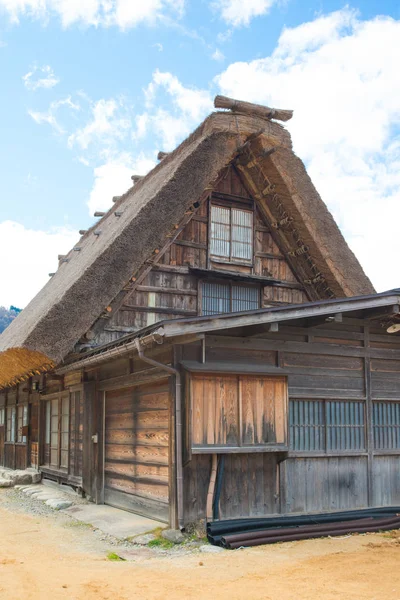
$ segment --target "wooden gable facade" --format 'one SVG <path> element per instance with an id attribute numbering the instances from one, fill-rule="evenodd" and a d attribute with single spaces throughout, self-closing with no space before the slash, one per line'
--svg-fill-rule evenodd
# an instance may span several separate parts
<path id="1" fill-rule="evenodd" d="M 254 292 L 245 309 L 306 302 L 310 300 L 310 282 L 302 283 L 301 278 L 295 271 L 296 259 L 285 256 L 279 246 L 279 238 L 276 233 L 276 221 L 270 223 L 259 202 L 247 190 L 238 171 L 233 164 L 224 169 L 214 190 L 192 208 L 192 213 L 184 216 L 184 225 L 178 223 L 175 229 L 181 229 L 175 240 L 154 254 L 152 266 L 146 265 L 121 292 L 93 328 L 96 335 L 94 345 L 112 342 L 124 334 L 139 330 L 162 320 L 180 317 L 190 317 L 205 314 L 204 299 L 204 282 L 221 284 L 221 290 L 211 288 L 211 293 L 224 293 L 225 287 L 233 283 L 240 287 L 252 288 Z M 212 207 L 235 208 L 251 214 L 251 260 L 230 260 L 223 257 L 214 256 L 210 250 Z M 324 290 L 316 293 L 322 298 L 330 297 Z"/>

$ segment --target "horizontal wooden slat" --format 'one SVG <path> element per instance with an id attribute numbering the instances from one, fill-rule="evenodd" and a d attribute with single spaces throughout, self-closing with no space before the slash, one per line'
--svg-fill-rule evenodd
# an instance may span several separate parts
<path id="1" fill-rule="evenodd" d="M 126 493 L 105 488 L 104 499 L 106 504 L 152 518 L 168 523 L 169 519 L 169 508 L 168 503 L 160 499 L 156 500 L 150 498 L 146 498 Z"/>
<path id="2" fill-rule="evenodd" d="M 168 487 L 167 483 L 161 482 L 156 482 L 156 483 L 137 481 L 131 478 L 123 479 L 123 478 L 111 475 L 105 472 L 105 486 L 116 491 L 121 491 L 125 493 L 137 495 L 144 497 L 148 497 L 156 499 L 161 499 L 168 502 Z"/>
<path id="3" fill-rule="evenodd" d="M 120 476 L 137 481 L 147 480 L 157 483 L 168 484 L 168 466 L 157 465 L 146 463 L 135 463 L 112 461 L 114 462 L 106 461 L 105 466 L 105 472 L 111 476 Z"/>
<path id="4" fill-rule="evenodd" d="M 106 442 L 106 460 L 135 460 L 145 463 L 168 464 L 168 446 L 154 446 L 150 444 L 138 443 L 135 446 L 131 444 L 122 444 Z"/>

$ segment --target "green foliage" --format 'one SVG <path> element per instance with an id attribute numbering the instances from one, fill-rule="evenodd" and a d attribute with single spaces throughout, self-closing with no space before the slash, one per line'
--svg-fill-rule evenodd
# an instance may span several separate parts
<path id="1" fill-rule="evenodd" d="M 111 561 L 124 561 L 127 560 L 121 557 L 115 553 L 113 552 L 109 552 L 107 555 L 107 559 Z"/>
<path id="2" fill-rule="evenodd" d="M 153 540 L 152 540 L 148 543 L 148 547 L 152 548 L 156 547 L 154 548 L 170 549 L 174 547 L 174 543 L 163 538 L 164 537 L 160 537 Z"/>
<path id="3" fill-rule="evenodd" d="M 0 335 L 15 318 L 21 311 L 22 310 L 14 306 L 11 306 L 9 310 L 4 307 L 0 306 Z"/>

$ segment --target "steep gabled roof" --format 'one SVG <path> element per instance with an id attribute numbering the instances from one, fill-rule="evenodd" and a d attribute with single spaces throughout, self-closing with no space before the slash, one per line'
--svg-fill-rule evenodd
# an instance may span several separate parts
<path id="1" fill-rule="evenodd" d="M 373 288 L 308 176 L 302 163 L 293 153 L 289 134 L 282 126 L 266 117 L 236 111 L 212 113 L 187 139 L 115 203 L 106 215 L 82 237 L 78 244 L 80 251 L 71 251 L 60 265 L 58 271 L 0 337 L 0 387 L 12 384 L 31 373 L 49 369 L 64 358 L 143 265 L 153 257 L 166 242 L 186 212 L 212 189 L 222 169 L 234 159 L 254 194 L 262 203 L 271 220 L 276 219 L 276 233 L 290 260 L 296 262 L 315 299 L 331 296 L 349 296 L 373 293 Z M 278 217 L 290 226 L 280 225 Z"/>

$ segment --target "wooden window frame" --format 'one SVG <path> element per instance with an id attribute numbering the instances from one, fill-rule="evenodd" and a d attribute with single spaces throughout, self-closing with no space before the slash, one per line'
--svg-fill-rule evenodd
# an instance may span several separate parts
<path id="1" fill-rule="evenodd" d="M 203 283 L 212 283 L 216 284 L 229 286 L 229 311 L 226 313 L 213 313 L 207 316 L 226 314 L 232 313 L 233 295 L 232 290 L 234 285 L 237 286 L 251 288 L 258 290 L 258 307 L 254 309 L 246 309 L 242 311 L 234 311 L 237 312 L 246 312 L 249 310 L 259 310 L 262 306 L 262 294 L 263 288 L 260 284 L 237 281 L 229 279 L 208 278 L 199 279 L 198 293 L 199 311 L 199 315 L 204 315 L 203 304 L 203 300 L 204 296 L 203 291 Z"/>
<path id="2" fill-rule="evenodd" d="M 254 261 L 254 251 L 255 237 L 254 233 L 255 213 L 254 203 L 245 204 L 233 202 L 225 202 L 212 197 L 209 207 L 209 230 L 208 234 L 209 239 L 208 244 L 209 259 L 213 262 L 253 267 Z M 251 242 L 249 245 L 251 249 L 251 258 L 247 259 L 232 256 L 232 231 L 233 227 L 232 222 L 232 210 L 236 210 L 249 213 L 251 214 L 251 224 L 249 228 L 251 232 Z M 229 257 L 213 254 L 211 250 L 212 242 L 212 213 L 213 207 L 220 207 L 229 210 Z"/>
<path id="3" fill-rule="evenodd" d="M 43 462 L 47 459 L 43 455 L 40 466 L 48 470 L 56 472 L 65 473 L 69 473 L 71 421 L 71 400 L 69 391 L 65 391 L 45 396 L 41 399 L 44 403 L 44 417 L 43 440 L 43 450 L 48 446 L 48 462 Z M 53 402 L 57 402 L 57 432 L 52 430 L 52 418 L 53 420 L 52 405 Z M 68 417 L 68 426 L 67 431 L 62 430 L 62 420 L 65 415 Z M 68 434 L 68 442 L 67 447 L 62 446 L 62 434 Z M 57 454 L 57 464 L 52 464 L 52 450 L 55 450 Z M 63 404 L 66 400 L 68 404 L 68 413 L 63 413 Z M 57 445 L 52 445 L 52 435 L 57 434 Z M 67 461 L 63 465 L 62 456 L 63 451 L 67 453 Z M 48 421 L 48 413 L 50 421 Z M 47 410 L 50 406 L 50 411 Z"/>
<path id="4" fill-rule="evenodd" d="M 400 407 L 400 400 L 394 399 L 374 399 L 372 401 L 372 409 L 371 422 L 373 443 L 372 445 L 374 453 L 396 454 L 400 453 L 400 443 L 397 445 L 390 445 L 389 440 L 393 441 L 394 434 L 396 431 L 396 441 L 399 441 L 400 431 L 400 423 L 384 423 L 375 421 L 376 410 L 378 404 L 388 407 L 391 405 Z"/>
<path id="5" fill-rule="evenodd" d="M 5 417 L 5 444 L 15 444 L 16 440 L 16 404 L 6 406 Z M 13 439 L 9 439 L 9 434 L 10 432 L 10 437 Z M 10 421 L 10 429 L 8 425 Z M 10 418 L 8 417 L 10 413 Z M 14 415 L 14 420 L 13 417 L 13 413 Z"/>
<path id="6" fill-rule="evenodd" d="M 288 442 L 291 456 L 318 456 L 341 455 L 364 455 L 367 451 L 367 423 L 366 404 L 365 400 L 354 398 L 304 398 L 290 397 L 288 409 L 289 424 L 288 433 Z M 305 402 L 303 401 L 314 402 L 318 402 L 322 403 L 322 420 L 320 425 L 323 444 L 323 447 L 315 450 L 291 448 L 291 430 L 292 426 L 290 423 L 290 406 L 291 402 Z M 362 405 L 363 413 L 363 424 L 348 425 L 337 425 L 328 423 L 327 414 L 327 404 L 336 402 L 341 403 L 356 403 Z M 329 448 L 328 438 L 331 431 L 338 427 L 345 427 L 357 429 L 363 429 L 362 439 L 364 447 L 352 449 Z M 307 428 L 306 423 L 300 426 Z M 315 425 L 309 425 L 308 427 L 315 427 Z"/>
<path id="7" fill-rule="evenodd" d="M 16 406 L 16 439 L 15 443 L 21 445 L 26 445 L 28 440 L 27 432 L 24 433 L 23 429 L 29 425 L 29 406 L 27 402 L 24 403 L 18 404 Z M 19 415 L 22 410 L 22 416 Z"/>

